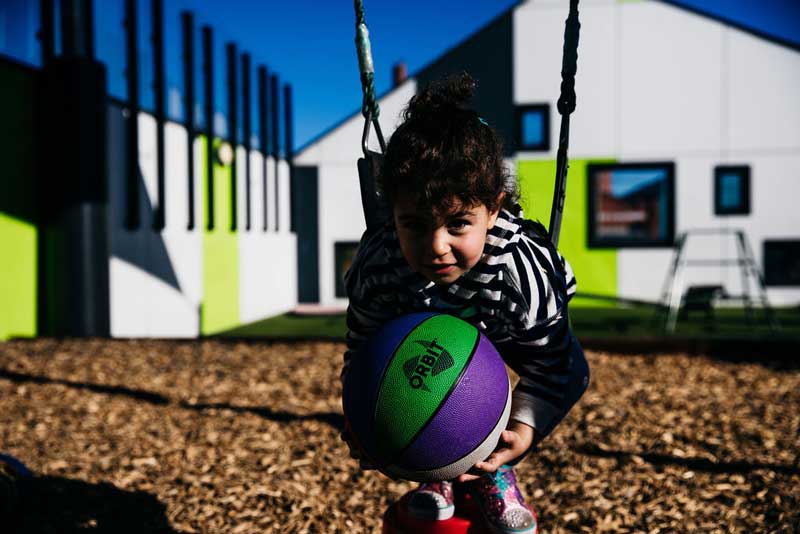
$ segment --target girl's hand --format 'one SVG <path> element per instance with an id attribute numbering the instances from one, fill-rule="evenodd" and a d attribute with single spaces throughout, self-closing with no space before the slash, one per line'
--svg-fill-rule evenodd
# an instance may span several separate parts
<path id="1" fill-rule="evenodd" d="M 351 435 L 351 430 L 348 422 L 346 420 L 345 423 L 344 428 L 340 434 L 340 438 L 348 445 L 350 457 L 358 461 L 359 465 L 362 470 L 370 470 L 375 469 L 375 466 L 367 460 L 366 460 L 358 447 L 354 442 Z"/>
<path id="2" fill-rule="evenodd" d="M 464 482 L 476 479 L 487 473 L 493 473 L 501 466 L 521 456 L 529 449 L 533 442 L 534 428 L 519 422 L 513 421 L 501 434 L 498 446 L 492 454 L 485 460 L 478 463 L 466 473 L 458 477 L 458 482 Z"/>

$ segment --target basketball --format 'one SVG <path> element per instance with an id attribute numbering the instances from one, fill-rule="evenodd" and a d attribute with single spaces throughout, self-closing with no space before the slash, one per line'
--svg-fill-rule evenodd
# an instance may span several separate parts
<path id="1" fill-rule="evenodd" d="M 352 357 L 343 385 L 343 410 L 355 445 L 370 463 L 389 477 L 423 482 L 454 479 L 490 455 L 495 448 L 508 420 L 511 402 L 511 387 L 504 363 L 489 340 L 474 326 L 453 316 L 434 313 L 412 313 L 389 321 L 369 338 Z"/>

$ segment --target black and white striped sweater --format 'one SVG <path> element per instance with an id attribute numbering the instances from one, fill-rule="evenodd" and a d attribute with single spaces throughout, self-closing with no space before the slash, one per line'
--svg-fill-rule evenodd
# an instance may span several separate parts
<path id="1" fill-rule="evenodd" d="M 567 314 L 567 302 L 576 291 L 576 282 L 570 266 L 554 248 L 543 231 L 537 231 L 535 223 L 523 219 L 521 209 L 516 214 L 502 209 L 494 226 L 488 233 L 483 256 L 477 265 L 449 286 L 439 286 L 412 270 L 402 255 L 395 229 L 391 224 L 363 235 L 357 254 L 345 278 L 349 304 L 347 314 L 347 348 L 342 376 L 346 371 L 351 355 L 371 333 L 391 318 L 417 311 L 435 311 L 458 316 L 479 328 L 490 340 L 506 362 L 521 378 L 513 393 L 511 418 L 539 429 L 545 428 L 561 407 L 568 378 L 568 353 L 571 337 Z"/>

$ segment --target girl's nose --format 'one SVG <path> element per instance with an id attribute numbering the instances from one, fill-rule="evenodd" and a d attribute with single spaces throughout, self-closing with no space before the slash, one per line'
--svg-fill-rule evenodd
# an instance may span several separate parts
<path id="1" fill-rule="evenodd" d="M 449 234 L 445 228 L 440 228 L 433 231 L 431 238 L 431 249 L 435 256 L 436 257 L 440 257 L 445 255 L 450 251 L 449 238 Z"/>

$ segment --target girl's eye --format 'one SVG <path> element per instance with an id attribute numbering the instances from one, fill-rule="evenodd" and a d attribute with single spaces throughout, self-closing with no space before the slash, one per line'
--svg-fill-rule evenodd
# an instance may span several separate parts
<path id="1" fill-rule="evenodd" d="M 452 231 L 461 231 L 465 230 L 468 225 L 469 227 L 469 221 L 458 219 L 460 220 L 455 220 L 448 223 L 448 228 Z"/>

